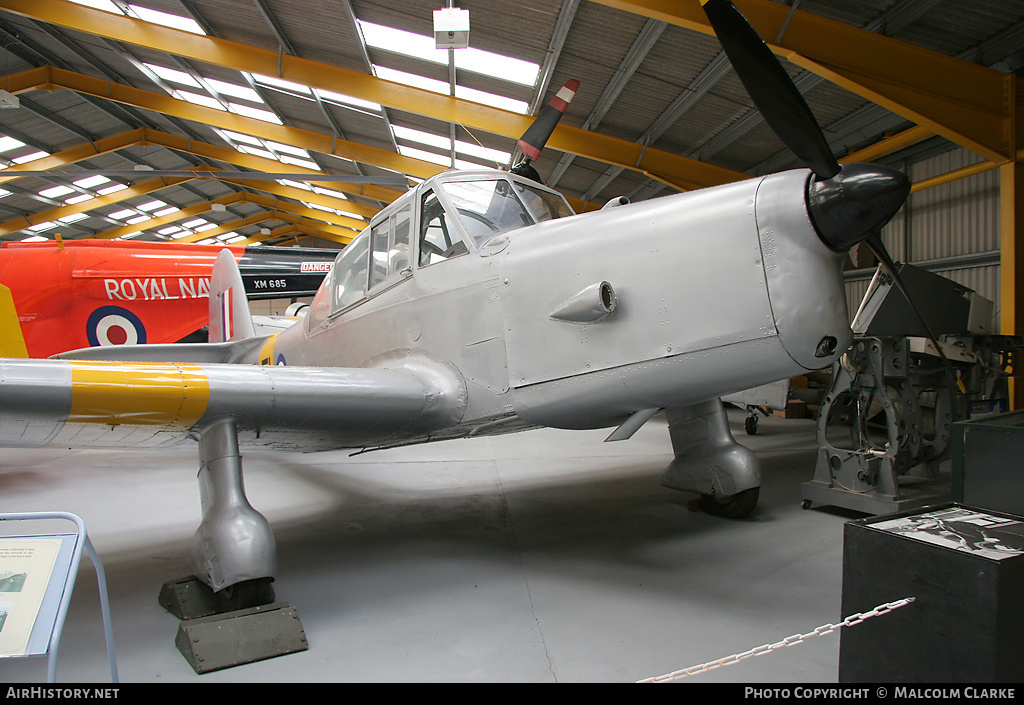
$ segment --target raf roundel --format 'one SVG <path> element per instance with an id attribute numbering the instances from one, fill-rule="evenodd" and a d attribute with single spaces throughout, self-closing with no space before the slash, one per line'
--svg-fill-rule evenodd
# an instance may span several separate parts
<path id="1" fill-rule="evenodd" d="M 89 317 L 87 323 L 87 336 L 91 346 L 105 346 L 129 344 L 146 344 L 146 331 L 144 325 L 137 315 L 126 309 L 116 306 L 104 306 L 93 312 Z"/>

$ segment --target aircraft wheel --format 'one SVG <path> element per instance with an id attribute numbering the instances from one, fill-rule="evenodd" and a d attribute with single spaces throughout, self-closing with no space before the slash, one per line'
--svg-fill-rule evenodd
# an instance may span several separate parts
<path id="1" fill-rule="evenodd" d="M 759 487 L 754 487 L 731 496 L 720 498 L 709 495 L 701 495 L 700 506 L 705 512 L 714 516 L 729 518 L 743 518 L 750 514 L 756 506 L 759 496 Z"/>
<path id="2" fill-rule="evenodd" d="M 745 418 L 744 427 L 747 435 L 754 435 L 757 433 L 758 425 L 758 417 L 755 415 L 751 415 Z"/>

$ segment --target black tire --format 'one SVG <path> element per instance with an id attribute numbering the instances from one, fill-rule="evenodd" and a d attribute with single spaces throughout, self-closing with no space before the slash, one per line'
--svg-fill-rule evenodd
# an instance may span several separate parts
<path id="1" fill-rule="evenodd" d="M 745 430 L 748 435 L 756 435 L 758 427 L 758 418 L 755 414 L 750 416 L 746 417 L 744 424 Z"/>
<path id="2" fill-rule="evenodd" d="M 759 486 L 738 493 L 732 496 L 719 498 L 709 495 L 701 495 L 700 506 L 708 514 L 719 517 L 736 519 L 748 516 L 756 506 L 759 496 Z"/>

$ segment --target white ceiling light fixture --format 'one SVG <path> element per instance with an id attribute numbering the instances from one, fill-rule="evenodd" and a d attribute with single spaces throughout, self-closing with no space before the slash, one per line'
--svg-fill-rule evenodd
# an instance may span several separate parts
<path id="1" fill-rule="evenodd" d="M 454 49 L 467 48 L 469 44 L 470 23 L 468 10 L 452 7 L 449 7 L 433 11 L 433 22 L 436 49 Z"/>

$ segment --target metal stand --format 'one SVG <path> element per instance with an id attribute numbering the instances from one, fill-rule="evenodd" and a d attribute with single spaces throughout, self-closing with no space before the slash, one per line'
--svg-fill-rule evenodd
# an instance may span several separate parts
<path id="1" fill-rule="evenodd" d="M 33 533 L 22 538 L 53 538 L 62 540 L 61 551 L 50 577 L 43 602 L 37 615 L 28 648 L 24 657 L 48 655 L 47 682 L 56 683 L 57 658 L 59 643 L 83 549 L 87 553 L 96 570 L 100 602 L 112 682 L 117 683 L 118 679 L 105 574 L 99 558 L 88 537 L 83 521 L 74 514 L 58 512 L 45 513 L 26 513 L 0 514 L 0 521 L 66 520 L 76 524 L 77 534 L 38 535 Z M 44 638 L 47 632 L 49 637 L 44 644 L 37 644 L 38 638 Z M 70 550 L 66 551 L 65 541 L 73 541 Z"/>

